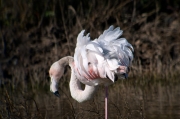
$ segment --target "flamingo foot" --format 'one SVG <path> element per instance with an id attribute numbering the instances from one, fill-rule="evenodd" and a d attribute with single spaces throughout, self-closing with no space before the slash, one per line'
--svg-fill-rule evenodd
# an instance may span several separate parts
<path id="1" fill-rule="evenodd" d="M 124 79 L 124 78 L 127 79 L 128 77 L 128 68 L 125 66 L 119 66 L 118 70 L 117 68 L 117 72 L 119 75 L 117 76 L 119 76 Z"/>

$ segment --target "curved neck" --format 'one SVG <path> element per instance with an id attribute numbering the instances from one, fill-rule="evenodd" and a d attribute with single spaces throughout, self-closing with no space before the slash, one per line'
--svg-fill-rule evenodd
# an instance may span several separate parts
<path id="1" fill-rule="evenodd" d="M 66 57 L 61 58 L 58 62 L 59 65 L 61 70 L 63 70 L 64 73 L 64 68 L 67 64 L 68 65 L 71 67 L 71 77 L 70 82 L 69 86 L 70 84 L 70 89 L 71 95 L 73 98 L 79 102 L 83 102 L 88 100 L 91 99 L 91 98 L 93 95 L 95 91 L 96 87 L 94 86 L 85 85 L 85 89 L 83 90 L 81 86 L 80 82 L 76 77 L 74 67 L 75 66 L 71 64 L 74 62 L 74 58 L 70 56 L 66 56 Z M 62 73 L 60 76 L 61 78 Z"/>
<path id="2" fill-rule="evenodd" d="M 71 69 L 71 77 L 70 82 L 69 86 L 70 84 L 70 89 L 71 95 L 73 98 L 79 102 L 83 102 L 88 100 L 91 99 L 91 98 L 95 92 L 96 88 L 97 87 L 93 86 L 85 85 L 85 89 L 83 90 L 81 86 L 80 82 L 76 77 L 74 71 L 74 70 L 71 66 L 72 71 Z"/>
<path id="3" fill-rule="evenodd" d="M 52 64 L 50 68 L 49 73 L 51 80 L 50 89 L 54 94 L 58 89 L 58 83 L 60 79 L 64 73 L 64 67 L 67 65 L 72 63 L 74 59 L 73 57 L 69 56 L 65 57 L 64 57 L 57 61 Z"/>
<path id="4" fill-rule="evenodd" d="M 58 62 L 60 66 L 65 67 L 67 65 L 71 64 L 74 60 L 75 59 L 71 56 L 68 56 L 61 58 Z"/>

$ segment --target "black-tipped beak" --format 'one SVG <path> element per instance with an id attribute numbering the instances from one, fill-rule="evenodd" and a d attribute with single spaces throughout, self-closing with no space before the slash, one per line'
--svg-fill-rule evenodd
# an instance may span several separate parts
<path id="1" fill-rule="evenodd" d="M 128 74 L 126 73 L 123 74 L 123 75 L 125 78 L 126 80 L 128 78 Z"/>
<path id="2" fill-rule="evenodd" d="M 60 95 L 58 91 L 54 91 L 56 92 L 54 94 L 58 97 L 60 97 Z"/>

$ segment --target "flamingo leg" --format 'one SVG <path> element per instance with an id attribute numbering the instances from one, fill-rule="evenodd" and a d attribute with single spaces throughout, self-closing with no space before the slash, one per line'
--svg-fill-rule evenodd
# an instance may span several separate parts
<path id="1" fill-rule="evenodd" d="M 105 119 L 108 119 L 108 88 L 109 87 L 105 86 Z"/>

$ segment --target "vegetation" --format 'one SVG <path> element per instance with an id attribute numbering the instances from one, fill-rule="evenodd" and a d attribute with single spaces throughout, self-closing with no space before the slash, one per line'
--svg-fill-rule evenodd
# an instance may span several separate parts
<path id="1" fill-rule="evenodd" d="M 90 35 L 93 39 L 99 36 L 103 31 L 111 25 L 118 26 L 124 31 L 123 37 L 125 37 L 133 46 L 135 51 L 133 64 L 129 75 L 130 79 L 127 83 L 123 81 L 119 83 L 120 87 L 126 87 L 122 92 L 126 90 L 128 86 L 135 87 L 140 86 L 141 90 L 152 85 L 158 86 L 157 82 L 161 82 L 163 85 L 176 84 L 180 82 L 178 80 L 180 68 L 180 29 L 179 31 L 180 23 L 180 0 L 154 0 L 150 1 L 146 0 L 102 0 L 85 1 L 81 0 L 29 0 L 0 0 L 0 49 L 0 83 L 1 87 L 0 91 L 2 95 L 0 99 L 0 118 L 48 118 L 48 113 L 44 110 L 39 111 L 40 106 L 36 99 L 37 91 L 41 92 L 45 91 L 47 96 L 45 102 L 58 99 L 52 98 L 48 98 L 49 94 L 49 80 L 48 71 L 51 64 L 62 57 L 69 55 L 73 56 L 76 42 L 76 38 L 79 32 L 83 29 L 91 33 Z M 63 99 L 59 99 L 59 104 L 63 105 L 71 110 L 72 117 L 68 117 L 70 114 L 66 111 L 57 113 L 65 118 L 83 118 L 82 113 L 91 112 L 98 118 L 103 118 L 103 112 L 99 107 L 103 105 L 97 100 L 85 104 L 88 106 L 93 105 L 92 109 L 80 111 L 81 106 L 78 107 L 76 103 L 70 98 L 68 91 L 63 91 L 68 89 L 68 81 L 70 72 L 68 70 L 62 80 L 61 85 L 63 96 L 69 100 L 64 105 Z M 125 97 L 123 103 L 127 105 L 120 105 L 116 107 L 116 111 L 121 109 L 118 107 L 128 107 L 123 109 L 125 112 L 117 112 L 117 118 L 131 118 L 131 116 L 127 117 L 127 113 L 132 114 L 127 103 L 127 99 Z M 138 112 L 139 116 L 143 118 L 145 117 L 142 106 L 144 103 L 139 104 L 143 104 L 134 112 Z M 16 92 L 19 92 L 18 96 L 23 98 L 17 101 L 15 96 Z M 31 106 L 37 111 L 33 112 L 29 106 Z M 116 106 L 114 100 L 112 100 L 112 105 Z M 101 93 L 95 97 L 100 98 Z M 59 109 L 61 108 L 56 106 L 55 108 Z M 116 87 L 112 86 L 112 90 Z M 82 117 L 78 117 L 79 113 Z M 48 108 L 54 109 L 51 107 L 45 107 Z M 136 88 L 137 92 L 140 90 Z"/>

